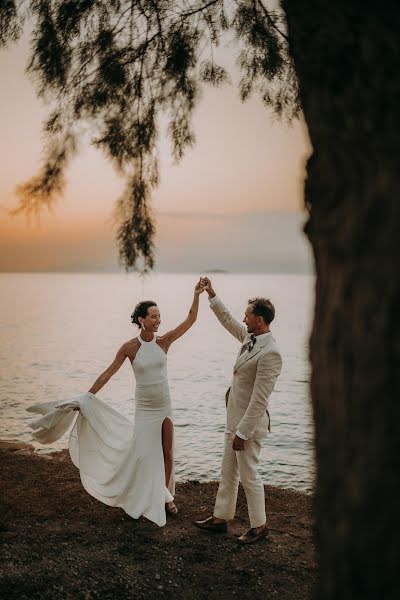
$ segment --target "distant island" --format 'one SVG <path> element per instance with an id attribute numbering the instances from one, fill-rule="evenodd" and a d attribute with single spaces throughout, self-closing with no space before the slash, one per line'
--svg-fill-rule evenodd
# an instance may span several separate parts
<path id="1" fill-rule="evenodd" d="M 215 268 L 213 269 L 205 269 L 201 272 L 207 273 L 218 274 L 222 273 L 225 274 L 229 274 L 229 271 L 224 269 Z"/>

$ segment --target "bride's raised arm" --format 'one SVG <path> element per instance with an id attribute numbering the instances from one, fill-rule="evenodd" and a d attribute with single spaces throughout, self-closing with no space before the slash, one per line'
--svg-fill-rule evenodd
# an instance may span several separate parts
<path id="1" fill-rule="evenodd" d="M 179 338 L 190 329 L 197 319 L 199 303 L 199 298 L 200 294 L 204 291 L 204 286 L 201 278 L 195 285 L 193 301 L 189 311 L 188 315 L 184 321 L 176 327 L 163 335 L 160 340 L 166 352 L 169 347 L 173 342 Z"/>

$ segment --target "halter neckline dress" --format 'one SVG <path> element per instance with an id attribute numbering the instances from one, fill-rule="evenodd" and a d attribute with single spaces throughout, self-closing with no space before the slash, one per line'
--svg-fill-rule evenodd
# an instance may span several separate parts
<path id="1" fill-rule="evenodd" d="M 100 501 L 110 506 L 120 507 L 134 519 L 144 516 L 161 527 L 166 523 L 165 503 L 172 501 L 175 490 L 174 466 L 167 488 L 165 484 L 165 471 L 162 444 L 162 426 L 165 418 L 172 418 L 172 411 L 167 372 L 167 355 L 157 343 L 157 338 L 147 342 L 139 337 L 140 345 L 132 365 L 136 381 L 134 423 L 92 394 L 88 393 L 60 403 L 46 403 L 32 407 L 30 411 L 46 415 L 30 425 L 36 430 L 32 435 L 44 444 L 50 438 L 51 428 L 49 410 L 54 408 L 72 411 L 74 406 L 81 407 L 70 435 L 69 448 L 72 461 L 79 469 L 82 483 L 87 492 Z M 44 423 L 48 429 L 42 429 Z"/>

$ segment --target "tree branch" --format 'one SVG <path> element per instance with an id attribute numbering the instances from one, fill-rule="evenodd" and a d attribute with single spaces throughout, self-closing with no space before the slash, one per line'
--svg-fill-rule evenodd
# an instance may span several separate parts
<path id="1" fill-rule="evenodd" d="M 191 11 L 186 12 L 181 15 L 181 18 L 185 18 L 193 15 L 197 13 L 202 12 L 206 9 L 213 5 L 218 3 L 222 1 L 220 0 L 213 0 L 198 8 Z"/>
<path id="2" fill-rule="evenodd" d="M 289 42 L 289 38 L 276 26 L 268 11 L 261 0 L 257 0 L 257 2 L 262 9 L 270 25 L 284 38 L 286 42 Z"/>

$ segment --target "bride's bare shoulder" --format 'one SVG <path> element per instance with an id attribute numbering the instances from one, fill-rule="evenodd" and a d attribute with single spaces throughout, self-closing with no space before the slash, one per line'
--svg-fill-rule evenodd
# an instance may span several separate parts
<path id="1" fill-rule="evenodd" d="M 169 340 L 167 335 L 165 333 L 164 335 L 156 337 L 156 342 L 166 353 L 169 347 Z"/>
<path id="2" fill-rule="evenodd" d="M 140 346 L 140 343 L 137 337 L 126 342 L 123 346 L 124 350 L 126 354 L 130 359 L 132 361 L 135 357 L 138 350 Z"/>

